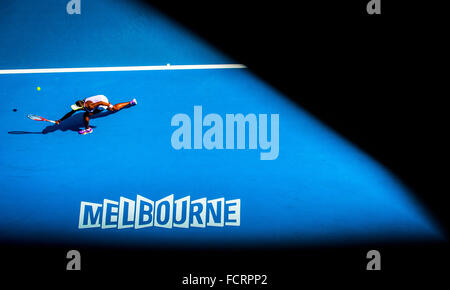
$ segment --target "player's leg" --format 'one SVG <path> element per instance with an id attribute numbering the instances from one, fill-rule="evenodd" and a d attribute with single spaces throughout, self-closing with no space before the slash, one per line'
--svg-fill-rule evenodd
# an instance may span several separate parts
<path id="1" fill-rule="evenodd" d="M 128 106 L 136 105 L 137 104 L 136 99 L 131 100 L 133 101 L 128 102 L 120 103 L 113 106 L 113 111 L 118 111 Z"/>
<path id="2" fill-rule="evenodd" d="M 89 127 L 90 116 L 94 114 L 87 112 L 85 112 L 84 115 L 85 129 L 79 131 L 79 134 L 85 135 L 86 134 L 92 133 L 93 129 Z"/>
<path id="3" fill-rule="evenodd" d="M 90 117 L 91 114 L 89 112 L 85 112 L 84 115 L 84 117 L 85 129 L 89 129 L 89 125 Z"/>

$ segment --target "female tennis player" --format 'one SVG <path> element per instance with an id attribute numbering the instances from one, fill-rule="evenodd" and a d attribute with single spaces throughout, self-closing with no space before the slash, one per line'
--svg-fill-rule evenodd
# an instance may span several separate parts
<path id="1" fill-rule="evenodd" d="M 60 119 L 55 121 L 56 124 L 58 124 L 71 116 L 76 112 L 80 110 L 84 110 L 85 111 L 84 115 L 85 129 L 79 131 L 79 134 L 85 135 L 93 132 L 93 129 L 89 127 L 90 116 L 98 113 L 106 109 L 107 110 L 112 112 L 116 112 L 128 106 L 133 106 L 137 104 L 136 98 L 129 102 L 120 103 L 113 106 L 104 95 L 97 95 L 95 96 L 89 97 L 83 100 L 79 100 L 74 103 L 71 107 L 72 110 Z"/>

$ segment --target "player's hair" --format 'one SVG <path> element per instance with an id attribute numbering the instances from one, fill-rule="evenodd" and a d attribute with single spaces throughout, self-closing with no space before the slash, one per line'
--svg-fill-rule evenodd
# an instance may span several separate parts
<path id="1" fill-rule="evenodd" d="M 80 107 L 83 107 L 84 103 L 84 101 L 82 100 L 77 100 L 75 104 Z"/>

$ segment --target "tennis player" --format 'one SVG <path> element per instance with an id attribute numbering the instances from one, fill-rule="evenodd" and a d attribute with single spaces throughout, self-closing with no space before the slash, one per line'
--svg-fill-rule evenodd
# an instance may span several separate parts
<path id="1" fill-rule="evenodd" d="M 71 116 L 76 112 L 81 110 L 85 111 L 84 115 L 85 129 L 79 131 L 79 134 L 85 135 L 93 132 L 93 129 L 89 127 L 90 116 L 98 113 L 104 110 L 107 110 L 112 112 L 116 112 L 128 106 L 133 106 L 137 104 L 136 98 L 129 102 L 120 103 L 113 106 L 108 100 L 106 96 L 102 95 L 97 95 L 95 96 L 89 97 L 83 100 L 79 100 L 74 103 L 71 107 L 72 110 L 60 119 L 55 121 L 57 125 L 58 124 Z"/>

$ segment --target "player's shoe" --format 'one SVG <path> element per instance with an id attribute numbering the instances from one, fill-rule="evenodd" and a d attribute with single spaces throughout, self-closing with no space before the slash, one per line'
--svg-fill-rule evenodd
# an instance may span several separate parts
<path id="1" fill-rule="evenodd" d="M 88 134 L 93 132 L 93 129 L 92 128 L 88 128 L 88 129 L 81 130 L 80 129 L 79 134 L 84 135 Z"/>
<path id="2" fill-rule="evenodd" d="M 130 100 L 130 105 L 135 106 L 133 105 L 137 105 L 137 100 L 134 98 L 131 102 Z"/>

